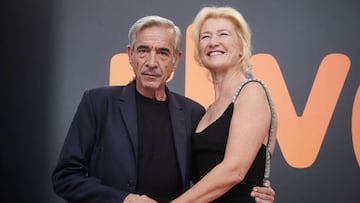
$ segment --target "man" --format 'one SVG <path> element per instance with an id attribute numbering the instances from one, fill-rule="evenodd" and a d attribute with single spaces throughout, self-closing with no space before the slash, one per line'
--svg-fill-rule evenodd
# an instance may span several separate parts
<path id="1" fill-rule="evenodd" d="M 104 202 L 108 203 L 133 202 L 168 202 L 186 190 L 190 185 L 190 136 L 205 111 L 201 105 L 189 99 L 168 90 L 166 82 L 176 69 L 181 57 L 181 33 L 178 27 L 174 25 L 172 21 L 156 16 L 148 16 L 138 20 L 129 30 L 129 38 L 128 55 L 135 74 L 135 79 L 125 86 L 96 88 L 85 92 L 72 122 L 56 167 L 53 173 L 53 185 L 56 193 L 69 202 Z M 274 194 L 273 189 L 259 187 L 256 196 L 272 202 Z"/>

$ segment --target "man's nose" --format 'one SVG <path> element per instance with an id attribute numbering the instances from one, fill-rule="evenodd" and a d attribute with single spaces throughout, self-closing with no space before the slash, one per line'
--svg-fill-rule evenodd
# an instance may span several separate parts
<path id="1" fill-rule="evenodd" d="M 151 53 L 150 51 L 149 57 L 147 62 L 147 66 L 150 67 L 156 67 L 157 65 L 157 57 L 156 52 L 152 51 Z"/>

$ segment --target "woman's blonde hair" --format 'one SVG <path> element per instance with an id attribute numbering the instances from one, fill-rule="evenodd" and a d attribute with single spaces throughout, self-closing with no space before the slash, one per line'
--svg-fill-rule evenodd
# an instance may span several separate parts
<path id="1" fill-rule="evenodd" d="M 193 22 L 193 27 L 192 38 L 194 42 L 195 46 L 194 51 L 194 55 L 195 61 L 202 66 L 202 62 L 199 55 L 200 32 L 203 25 L 205 21 L 211 18 L 224 18 L 228 19 L 232 22 L 235 27 L 237 36 L 241 43 L 239 49 L 242 45 L 242 52 L 243 54 L 239 61 L 241 67 L 244 72 L 251 70 L 251 66 L 250 59 L 252 54 L 251 51 L 251 32 L 249 27 L 242 14 L 235 9 L 231 7 L 203 7 L 198 13 L 195 18 Z"/>

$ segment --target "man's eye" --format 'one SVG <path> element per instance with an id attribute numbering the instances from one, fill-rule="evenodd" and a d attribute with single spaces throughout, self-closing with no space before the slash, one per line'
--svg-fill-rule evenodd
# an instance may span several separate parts
<path id="1" fill-rule="evenodd" d="M 164 51 L 161 51 L 160 53 L 161 55 L 168 56 L 169 55 L 168 52 Z"/>

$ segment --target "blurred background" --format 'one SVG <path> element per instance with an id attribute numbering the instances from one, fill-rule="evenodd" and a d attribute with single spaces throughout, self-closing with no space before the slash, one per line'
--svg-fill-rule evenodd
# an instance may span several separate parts
<path id="1" fill-rule="evenodd" d="M 315 1 L 309 0 L 295 1 L 279 0 L 275 1 L 261 0 L 254 1 L 238 0 L 219 1 L 211 0 L 161 0 L 144 1 L 116 0 L 30 0 L 14 0 L 1 3 L 1 45 L 2 51 L 0 71 L 1 130 L 0 137 L 0 196 L 1 202 L 59 203 L 65 202 L 54 194 L 51 183 L 51 173 L 55 165 L 69 126 L 83 92 L 87 89 L 109 85 L 109 73 L 111 57 L 120 53 L 126 53 L 127 33 L 130 26 L 139 18 L 146 15 L 159 15 L 174 20 L 182 30 L 186 41 L 185 32 L 198 10 L 204 5 L 228 5 L 237 8 L 244 16 L 252 29 L 254 54 L 264 53 L 273 55 L 280 67 L 298 117 L 302 115 L 319 66 L 324 57 L 333 53 L 345 54 L 350 60 L 351 64 L 315 162 L 307 168 L 296 168 L 287 163 L 278 144 L 272 160 L 272 186 L 276 191 L 276 203 L 329 202 L 355 202 L 359 199 L 360 165 L 355 153 L 354 138 L 360 139 L 359 135 L 352 132 L 353 105 L 360 80 L 360 22 L 360 2 L 353 0 L 325 0 Z M 174 91 L 184 95 L 185 67 L 185 55 L 169 87 Z"/>

